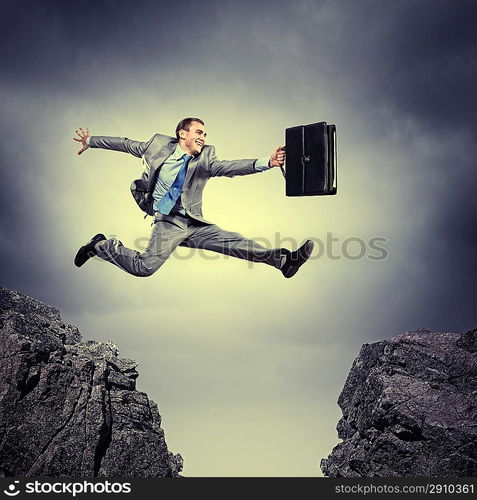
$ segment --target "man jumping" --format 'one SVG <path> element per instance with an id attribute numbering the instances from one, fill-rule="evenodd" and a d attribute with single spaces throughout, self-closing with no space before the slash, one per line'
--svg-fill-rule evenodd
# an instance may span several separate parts
<path id="1" fill-rule="evenodd" d="M 270 158 L 221 161 L 216 156 L 214 146 L 205 144 L 206 135 L 204 122 L 198 118 L 185 118 L 176 126 L 176 138 L 156 133 L 150 140 L 143 142 L 117 137 L 91 136 L 88 129 L 78 129 L 74 140 L 83 144 L 78 155 L 90 148 L 101 148 L 129 153 L 143 160 L 145 170 L 141 178 L 132 183 L 131 190 L 136 201 L 143 211 L 154 217 L 153 230 L 145 252 L 141 252 L 127 248 L 116 238 L 107 239 L 103 234 L 98 234 L 79 249 L 75 258 L 75 265 L 80 267 L 90 258 L 96 255 L 135 276 L 150 276 L 161 267 L 177 246 L 210 250 L 254 262 L 262 262 L 279 269 L 286 278 L 292 277 L 309 258 L 313 250 L 314 243 L 308 239 L 299 249 L 292 251 L 284 248 L 268 249 L 236 232 L 229 232 L 204 219 L 202 213 L 202 195 L 204 187 L 210 177 L 244 175 L 256 173 L 274 167 L 284 166 L 286 149 L 282 146 L 274 148 Z"/>

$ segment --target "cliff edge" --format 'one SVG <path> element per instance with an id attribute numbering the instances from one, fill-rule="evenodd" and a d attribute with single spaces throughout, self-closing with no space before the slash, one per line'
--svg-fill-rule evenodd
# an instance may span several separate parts
<path id="1" fill-rule="evenodd" d="M 0 287 L 0 475 L 18 477 L 33 476 L 54 477 L 68 476 L 83 477 L 177 477 L 182 468 L 182 457 L 168 451 L 157 405 L 144 393 L 136 390 L 137 363 L 132 360 L 118 357 L 118 348 L 111 342 L 82 341 L 81 335 L 76 327 L 64 323 L 58 310 L 28 296 Z"/>
<path id="2" fill-rule="evenodd" d="M 338 402 L 343 414 L 337 426 L 338 436 L 343 440 L 321 464 L 322 471 L 326 476 L 357 477 L 381 476 L 430 477 L 464 477 L 477 476 L 477 328 L 464 334 L 444 333 L 423 329 L 404 333 L 391 339 L 363 346 L 351 369 Z"/>

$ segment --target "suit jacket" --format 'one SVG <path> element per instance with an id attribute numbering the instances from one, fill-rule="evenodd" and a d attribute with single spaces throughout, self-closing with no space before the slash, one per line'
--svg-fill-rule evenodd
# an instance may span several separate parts
<path id="1" fill-rule="evenodd" d="M 131 185 L 131 191 L 137 203 L 146 214 L 153 215 L 153 193 L 158 173 L 165 161 L 174 151 L 178 142 L 176 138 L 156 133 L 150 140 L 143 142 L 120 137 L 90 136 L 89 147 L 107 149 L 129 153 L 143 160 L 144 166 L 144 172 L 141 178 L 134 181 Z M 215 147 L 211 145 L 205 145 L 200 154 L 192 158 L 189 162 L 183 190 L 181 197 L 181 201 L 186 213 L 195 219 L 208 224 L 212 224 L 212 222 L 205 220 L 202 213 L 202 193 L 208 178 L 216 176 L 224 176 L 233 177 L 237 175 L 246 175 L 260 172 L 254 169 L 255 159 L 244 159 L 228 161 L 221 161 L 216 156 Z"/>

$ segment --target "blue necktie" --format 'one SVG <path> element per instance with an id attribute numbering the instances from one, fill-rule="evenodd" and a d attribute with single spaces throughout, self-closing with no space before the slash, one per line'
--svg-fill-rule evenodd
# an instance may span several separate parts
<path id="1" fill-rule="evenodd" d="M 169 189 L 166 193 L 156 205 L 160 212 L 161 213 L 166 215 L 169 214 L 172 208 L 180 197 L 183 187 L 184 182 L 186 175 L 187 167 L 188 163 L 193 156 L 189 155 L 182 155 L 184 160 L 182 165 L 174 181 Z"/>

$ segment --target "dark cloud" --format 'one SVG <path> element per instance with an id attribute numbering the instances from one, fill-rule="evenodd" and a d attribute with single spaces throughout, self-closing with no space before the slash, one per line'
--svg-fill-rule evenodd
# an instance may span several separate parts
<path id="1" fill-rule="evenodd" d="M 475 260 L 477 248 L 477 233 L 475 223 L 475 215 L 477 211 L 477 199 L 474 194 L 477 181 L 475 165 L 475 147 L 468 149 L 469 158 L 450 152 L 440 171 L 447 171 L 448 181 L 447 188 L 437 194 L 436 204 L 439 208 L 421 233 L 416 236 L 416 252 L 412 257 L 422 264 L 423 273 L 418 278 L 422 283 L 423 295 L 409 296 L 408 311 L 413 317 L 415 325 L 419 318 L 436 329 L 442 328 L 451 331 L 466 331 L 477 326 L 477 316 L 475 308 L 477 275 L 477 266 Z M 455 164 L 456 157 L 468 166 L 468 171 L 459 172 Z"/>
<path id="2" fill-rule="evenodd" d="M 190 43 L 190 53 L 183 51 L 182 62 L 187 63 L 187 57 L 200 57 L 201 39 L 209 33 L 209 24 L 214 22 L 213 1 L 205 16 L 194 2 L 157 1 L 138 1 L 133 3 L 123 0 L 94 1 L 90 0 L 78 3 L 49 0 L 45 1 L 11 1 L 4 7 L 0 31 L 3 78 L 21 85 L 36 85 L 42 87 L 61 86 L 63 91 L 91 84 L 95 85 L 106 82 L 121 68 L 132 74 L 143 71 L 171 60 L 176 49 Z M 192 35 L 188 26 L 193 25 Z"/>
<path id="3" fill-rule="evenodd" d="M 476 203 L 472 192 L 477 180 L 474 147 L 477 69 L 475 20 L 477 16 L 477 2 L 470 0 L 404 0 L 386 2 L 375 0 L 320 2 L 217 2 L 91 1 L 77 3 L 54 1 L 12 1 L 3 3 L 0 36 L 3 84 L 8 90 L 17 87 L 27 88 L 32 96 L 63 94 L 79 89 L 87 99 L 89 89 L 105 87 L 116 76 L 126 75 L 139 81 L 164 64 L 191 67 L 212 80 L 243 80 L 267 91 L 268 81 L 279 95 L 302 79 L 309 85 L 319 77 L 332 83 L 343 97 L 362 114 L 366 126 L 375 131 L 377 142 L 411 116 L 423 135 L 439 140 L 456 133 L 455 146 L 450 140 L 437 162 L 422 167 L 447 180 L 434 192 L 424 192 L 415 204 L 435 207 L 424 233 L 416 234 L 414 260 L 426 263 L 426 274 L 421 276 L 424 296 L 410 298 L 406 304 L 409 323 L 422 321 L 423 317 L 440 318 L 439 323 L 449 324 L 460 314 L 468 324 L 472 321 L 471 301 L 476 274 L 471 257 L 477 243 L 477 236 L 472 224 Z M 30 199 L 20 172 L 26 172 L 16 154 L 28 133 L 26 121 L 24 117 L 16 123 L 3 121 L 1 128 L 2 143 L 0 182 L 8 188 L 1 197 L 2 257 L 11 264 L 2 268 L 2 279 L 9 283 L 25 281 L 26 288 L 46 280 L 45 273 L 20 251 L 14 251 L 28 234 L 42 240 L 41 231 L 30 216 Z M 402 170 L 412 175 L 413 165 L 404 165 Z M 387 109 L 392 121 L 386 122 L 382 109 Z M 404 134 L 401 142 L 404 149 L 409 138 Z M 7 94 L 4 106 L 10 107 Z"/>
<path id="4" fill-rule="evenodd" d="M 371 8 L 358 11 L 347 27 L 351 29 L 350 39 L 366 40 L 366 31 L 377 33 L 367 44 L 367 49 L 356 56 L 356 61 L 367 69 L 365 76 L 370 93 L 375 99 L 389 101 L 397 114 L 410 115 L 417 118 L 421 126 L 428 131 L 443 132 L 447 130 L 460 130 L 470 127 L 475 130 L 475 115 L 473 111 L 477 103 L 474 90 L 477 79 L 477 37 L 475 29 L 475 20 L 477 16 L 477 3 L 469 1 L 450 2 L 446 1 L 394 2 L 390 8 L 390 2 L 367 4 Z M 373 16 L 368 15 L 372 10 Z"/>

